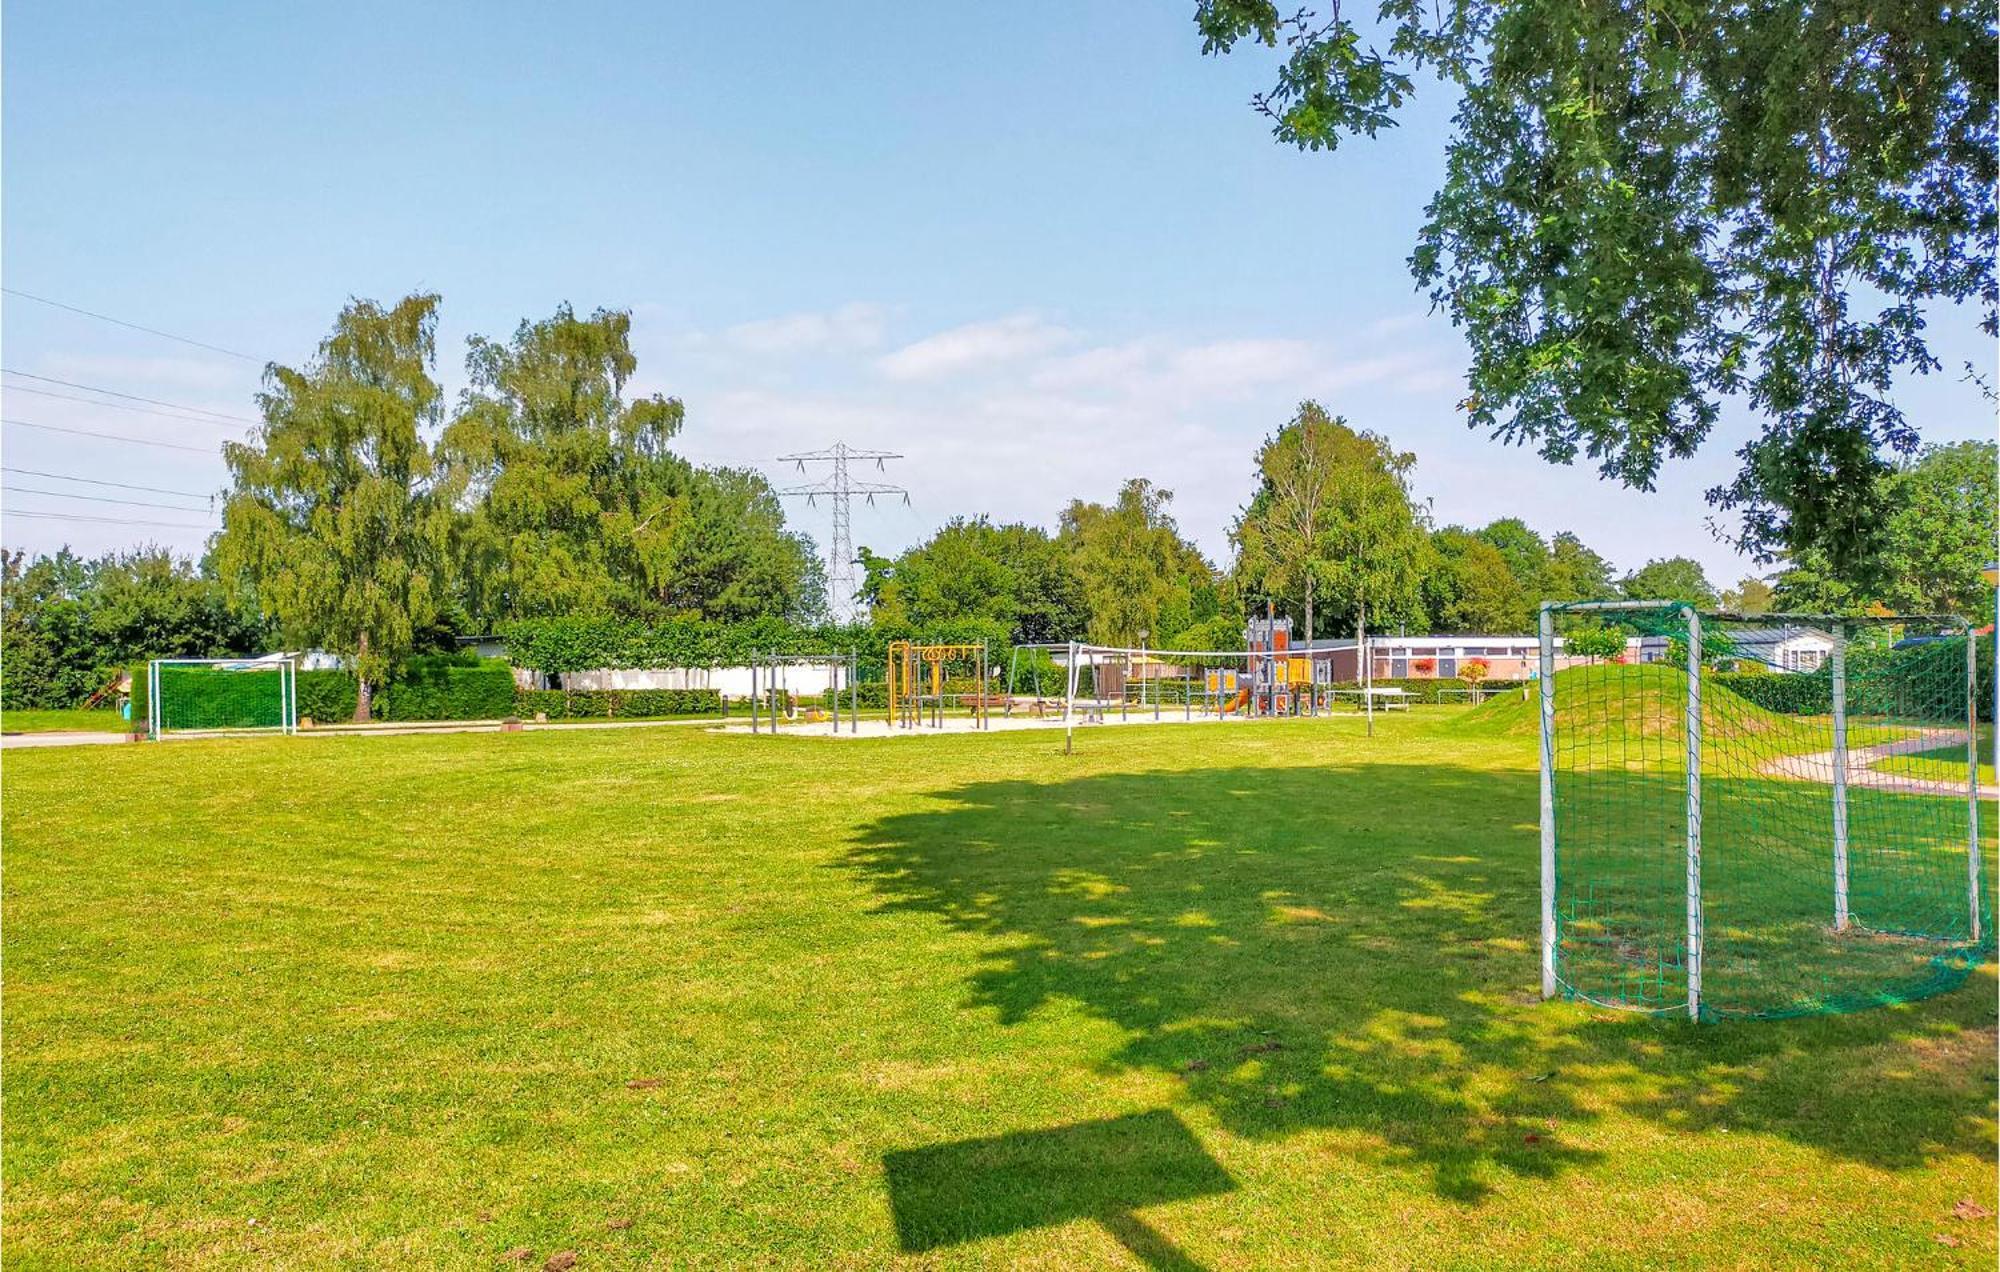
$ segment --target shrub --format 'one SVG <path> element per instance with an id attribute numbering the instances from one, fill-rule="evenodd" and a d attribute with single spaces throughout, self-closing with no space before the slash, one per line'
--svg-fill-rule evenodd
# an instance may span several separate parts
<path id="1" fill-rule="evenodd" d="M 1620 658 L 1626 650 L 1626 635 L 1622 630 L 1600 625 L 1579 626 L 1563 635 L 1564 651 L 1567 655 L 1607 659 Z"/>

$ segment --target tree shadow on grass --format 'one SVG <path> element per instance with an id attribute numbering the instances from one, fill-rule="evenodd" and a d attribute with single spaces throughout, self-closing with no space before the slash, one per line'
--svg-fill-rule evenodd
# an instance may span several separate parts
<path id="1" fill-rule="evenodd" d="M 1576 1135 L 1610 1108 L 1691 1132 L 1720 1127 L 1767 1132 L 1840 1156 L 1892 1168 L 1911 1168 L 1946 1152 L 1991 1155 L 1993 1143 L 1979 1116 L 1991 1097 L 1960 1048 L 1991 1050 L 1992 995 L 1970 990 L 1902 1011 L 1706 1026 L 1538 1003 L 1538 870 L 1535 776 L 1435 766 L 1370 764 L 1343 768 L 1240 768 L 1105 775 L 1052 784 L 1012 781 L 973 784 L 940 793 L 949 807 L 887 818 L 863 828 L 844 865 L 866 876 L 887 908 L 920 912 L 994 941 L 994 952 L 969 978 L 969 1004 L 1012 1024 L 1055 1002 L 1074 1003 L 1128 1032 L 1109 1065 L 1180 1074 L 1189 1095 L 1239 1135 L 1270 1137 L 1318 1127 L 1353 1131 L 1383 1165 L 1426 1170 L 1440 1196 L 1476 1203 L 1504 1176 L 1547 1177 L 1602 1156 Z"/>

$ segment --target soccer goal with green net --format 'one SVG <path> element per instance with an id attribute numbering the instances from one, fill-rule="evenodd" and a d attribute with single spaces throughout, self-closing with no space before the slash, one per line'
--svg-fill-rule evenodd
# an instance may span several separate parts
<path id="1" fill-rule="evenodd" d="M 146 690 L 148 734 L 157 741 L 173 733 L 259 731 L 295 732 L 297 712 L 296 667 L 290 659 L 264 660 L 163 659 L 149 662 Z"/>
<path id="2" fill-rule="evenodd" d="M 1991 924 L 1981 905 L 1978 663 L 1971 634 L 1960 619 L 1723 614 L 1671 602 L 1545 604 L 1539 622 L 1543 994 L 1702 1020 L 1837 1012 L 1926 996 L 1960 984 L 1990 942 Z"/>

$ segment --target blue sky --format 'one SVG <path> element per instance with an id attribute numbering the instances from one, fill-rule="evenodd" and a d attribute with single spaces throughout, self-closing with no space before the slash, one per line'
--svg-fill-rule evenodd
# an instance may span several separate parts
<path id="1" fill-rule="evenodd" d="M 1702 491 L 1729 476 L 1750 420 L 1732 413 L 1701 457 L 1667 472 L 1656 494 L 1633 493 L 1467 432 L 1456 416 L 1464 349 L 1413 288 L 1404 262 L 1439 174 L 1450 101 L 1435 88 L 1384 138 L 1313 156 L 1278 146 L 1246 102 L 1269 78 L 1267 55 L 1202 59 L 1187 3 L 976 6 L 112 5 L 9 1 L 4 10 L 4 267 L 5 285 L 252 355 L 242 360 L 98 323 L 10 295 L 0 308 L 7 368 L 233 415 L 252 415 L 260 359 L 303 360 L 346 297 L 442 292 L 439 377 L 456 393 L 468 334 L 501 335 L 560 304 L 631 308 L 640 367 L 635 389 L 679 394 L 688 404 L 687 453 L 786 475 L 773 456 L 836 441 L 904 453 L 890 476 L 913 490 L 912 507 L 857 510 L 856 542 L 893 551 L 959 513 L 1051 523 L 1070 497 L 1109 498 L 1124 477 L 1144 475 L 1174 491 L 1181 526 L 1219 560 L 1259 442 L 1307 395 L 1418 454 L 1416 485 L 1442 523 L 1520 515 L 1545 533 L 1572 528 L 1622 569 L 1685 552 L 1725 584 L 1746 566 L 1707 531 Z M 205 449 L 236 430 L 46 396 L 75 390 L 9 376 L 7 419 L 175 441 L 196 451 L 133 446 L 9 425 L 0 430 L 8 467 L 203 493 L 224 484 L 223 464 Z M 198 552 L 203 502 L 7 473 L 6 545 L 100 551 L 143 538 Z M 1994 360 L 1970 313 L 1940 313 L 1932 326 L 1947 372 L 1908 386 L 1905 407 L 1932 440 L 1991 436 L 1992 416 L 1956 368 Z M 58 489 L 187 505 L 188 513 L 27 493 Z M 171 528 L 18 516 L 31 510 L 180 523 Z M 823 511 L 797 508 L 796 523 L 824 539 Z"/>

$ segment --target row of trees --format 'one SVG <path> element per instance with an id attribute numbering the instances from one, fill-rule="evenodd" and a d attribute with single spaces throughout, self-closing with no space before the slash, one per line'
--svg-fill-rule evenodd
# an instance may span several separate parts
<path id="1" fill-rule="evenodd" d="M 786 530 L 779 501 L 761 476 L 750 470 L 697 468 L 668 449 L 685 420 L 681 402 L 660 395 L 628 400 L 624 389 L 636 368 L 627 313 L 602 311 L 580 319 L 566 305 L 541 322 L 523 322 L 510 341 L 471 339 L 466 363 L 470 386 L 449 414 L 434 374 L 438 296 L 420 293 L 387 308 L 365 300 L 349 304 L 310 364 L 268 368 L 257 437 L 224 447 L 233 482 L 212 554 L 214 572 L 294 640 L 352 654 L 362 687 L 356 716 L 368 714 L 370 688 L 439 623 L 489 632 L 513 620 L 576 612 L 655 620 L 681 614 L 728 622 L 768 615 L 812 619 L 824 607 L 823 573 L 809 539 Z"/>
<path id="2" fill-rule="evenodd" d="M 433 374 L 437 297 L 419 294 L 388 308 L 356 301 L 304 368 L 270 367 L 259 402 L 265 422 L 253 440 L 224 448 L 233 479 L 221 530 L 199 567 L 154 550 L 83 561 L 70 554 L 6 561 L 4 697 L 8 705 L 65 705 L 94 693 L 120 664 L 149 657 L 239 654 L 282 646 L 325 648 L 351 657 L 363 683 L 356 714 L 403 657 L 532 620 L 588 616 L 644 626 L 674 620 L 800 628 L 825 621 L 823 569 L 808 538 L 787 529 L 777 497 L 755 471 L 697 468 L 669 449 L 685 418 L 677 399 L 624 394 L 636 366 L 624 313 L 577 318 L 567 307 L 500 342 L 475 337 L 468 352 L 469 387 L 449 412 Z M 1882 477 L 1884 558 L 1866 589 L 1809 551 L 1771 580 L 1747 578 L 1719 592 L 1689 557 L 1656 559 L 1622 577 L 1575 532 L 1545 538 L 1515 517 L 1476 528 L 1435 524 L 1411 490 L 1416 457 L 1308 401 L 1256 451 L 1256 483 L 1231 530 L 1232 561 L 1218 568 L 1179 532 L 1168 491 L 1135 477 L 1107 503 L 1073 500 L 1053 528 L 959 518 L 893 559 L 861 550 L 874 634 L 965 627 L 1021 643 L 1085 638 L 1103 643 L 1205 648 L 1238 646 L 1244 617 L 1270 601 L 1312 637 L 1364 635 L 1370 630 L 1523 632 L 1542 600 L 1685 599 L 1742 610 L 1984 612 L 1990 596 L 1981 578 L 1995 522 L 1995 446 L 1973 443 L 1931 448 Z"/>
<path id="3" fill-rule="evenodd" d="M 1884 477 L 1888 560 L 1876 573 L 1888 583 L 1870 592 L 1846 583 L 1809 554 L 1770 580 L 1753 576 L 1719 589 L 1691 557 L 1660 557 L 1622 575 L 1572 531 L 1545 538 L 1516 517 L 1475 528 L 1434 524 L 1410 487 L 1416 459 L 1379 434 L 1357 430 L 1310 401 L 1256 453 L 1258 482 L 1232 529 L 1233 562 L 1218 569 L 1180 534 L 1170 514 L 1171 493 L 1135 478 L 1110 505 L 1073 502 L 1054 529 L 960 518 L 894 559 L 865 552 L 865 597 L 877 621 L 908 627 L 979 619 L 1005 628 L 1016 641 L 1052 641 L 1082 635 L 1103 643 L 1212 648 L 1239 645 L 1244 615 L 1269 600 L 1316 638 L 1382 630 L 1525 633 L 1542 600 L 1680 599 L 1752 613 L 1778 609 L 1857 613 L 1879 604 L 1901 612 L 1953 612 L 1979 618 L 1992 596 L 1981 579 L 1995 520 L 1995 447 L 1977 442 L 1930 448 Z"/>

